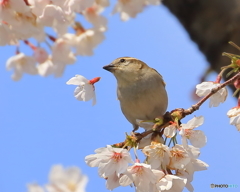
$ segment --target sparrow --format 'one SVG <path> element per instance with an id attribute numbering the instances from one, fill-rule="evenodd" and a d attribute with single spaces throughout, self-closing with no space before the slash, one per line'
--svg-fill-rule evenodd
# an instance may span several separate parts
<path id="1" fill-rule="evenodd" d="M 117 96 L 120 103 L 121 108 L 122 112 L 126 118 L 133 126 L 133 132 L 137 130 L 139 126 L 135 120 L 153 120 L 157 117 L 163 116 L 166 111 L 168 104 L 168 98 L 167 93 L 165 89 L 165 83 L 161 75 L 154 69 L 150 67 L 142 61 L 135 58 L 129 57 L 121 57 L 116 59 L 110 64 L 103 67 L 103 69 L 107 70 L 113 74 L 117 80 Z"/>

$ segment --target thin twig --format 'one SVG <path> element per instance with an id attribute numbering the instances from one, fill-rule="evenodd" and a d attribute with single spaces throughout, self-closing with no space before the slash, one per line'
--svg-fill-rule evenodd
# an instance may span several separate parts
<path id="1" fill-rule="evenodd" d="M 191 114 L 195 111 L 198 110 L 203 103 L 214 94 L 221 89 L 232 83 L 239 78 L 240 78 L 240 72 L 238 73 L 233 77 L 225 82 L 221 84 L 217 87 L 212 89 L 210 93 L 203 98 L 197 103 L 196 104 L 191 106 L 190 108 L 183 111 L 184 115 L 185 116 Z"/>

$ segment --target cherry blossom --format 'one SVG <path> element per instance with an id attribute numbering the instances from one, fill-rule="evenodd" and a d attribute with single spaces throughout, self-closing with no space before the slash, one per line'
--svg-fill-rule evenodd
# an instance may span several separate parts
<path id="1" fill-rule="evenodd" d="M 1 46 L 8 45 L 8 44 L 11 45 L 16 45 L 17 43 L 18 42 L 16 37 L 13 32 L 10 28 L 9 25 L 3 23 L 1 24 L 0 22 L 0 44 Z"/>
<path id="2" fill-rule="evenodd" d="M 34 15 L 38 17 L 42 15 L 45 7 L 49 4 L 50 4 L 50 0 L 28 0 L 28 2 L 31 6 L 31 10 Z"/>
<path id="3" fill-rule="evenodd" d="M 129 167 L 122 177 L 120 178 L 119 182 L 121 186 L 127 186 L 133 183 L 136 189 L 136 192 L 145 192 L 151 190 L 149 189 L 153 189 L 156 184 L 158 180 L 157 174 L 158 176 L 159 174 L 163 175 L 165 174 L 161 171 L 157 170 L 152 170 L 150 165 L 149 165 L 142 163 L 135 163 L 133 166 Z"/>
<path id="4" fill-rule="evenodd" d="M 101 6 L 102 7 L 108 7 L 110 4 L 109 0 L 95 0 L 95 2 L 96 4 Z"/>
<path id="5" fill-rule="evenodd" d="M 164 134 L 167 138 L 171 138 L 175 136 L 177 132 L 177 128 L 178 128 L 177 124 L 173 122 L 174 123 L 172 123 L 164 129 Z"/>
<path id="6" fill-rule="evenodd" d="M 206 170 L 208 166 L 209 165 L 204 162 L 198 159 L 191 159 L 191 161 L 187 164 L 185 169 L 183 170 L 177 170 L 176 176 L 177 174 L 178 176 L 187 178 L 187 182 L 185 187 L 191 192 L 195 191 L 194 190 L 194 189 L 191 183 L 193 180 L 193 176 L 195 171 L 199 171 Z"/>
<path id="7" fill-rule="evenodd" d="M 98 29 L 103 32 L 104 31 L 106 31 L 107 27 L 107 19 L 99 14 L 102 8 L 103 7 L 101 7 L 97 5 L 90 7 L 86 9 L 83 13 L 84 16 L 88 22 L 92 23 L 95 29 Z"/>
<path id="8" fill-rule="evenodd" d="M 30 13 L 30 9 L 25 3 L 23 0 L 2 0 L 1 4 L 0 5 L 0 21 L 3 21 L 10 24 L 17 24 L 18 19 L 25 15 Z"/>
<path id="9" fill-rule="evenodd" d="M 142 149 L 146 146 L 151 145 L 152 139 L 152 134 L 150 134 L 148 135 L 140 140 L 140 141 L 137 146 L 138 149 Z"/>
<path id="10" fill-rule="evenodd" d="M 143 11 L 144 5 L 144 0 L 118 0 L 118 1 L 113 10 L 113 14 L 118 13 L 120 13 L 120 16 L 123 21 L 127 21 L 130 17 L 134 18 L 139 13 Z"/>
<path id="11" fill-rule="evenodd" d="M 71 85 L 78 85 L 74 92 L 74 95 L 77 100 L 82 101 L 88 101 L 92 99 L 93 99 L 92 104 L 93 105 L 97 104 L 96 103 L 96 99 L 94 83 L 98 82 L 100 79 L 100 77 L 97 77 L 91 80 L 88 80 L 84 77 L 80 75 L 75 75 L 75 77 L 73 77 L 69 80 L 66 83 L 66 84 Z"/>
<path id="12" fill-rule="evenodd" d="M 52 74 L 54 74 L 55 68 L 55 66 L 52 61 L 50 57 L 44 62 L 39 64 L 37 67 L 39 75 L 44 76 L 44 77 L 48 76 Z"/>
<path id="13" fill-rule="evenodd" d="M 156 184 L 158 189 L 160 192 L 162 191 L 166 192 L 164 191 L 171 192 L 182 192 L 187 182 L 187 178 L 181 177 L 174 175 L 166 174 L 168 175 L 166 175 Z"/>
<path id="14" fill-rule="evenodd" d="M 71 49 L 71 44 L 69 40 L 63 37 L 64 38 L 59 38 L 57 39 L 52 47 L 52 61 L 54 65 L 54 74 L 57 78 L 58 77 L 62 76 L 63 73 L 66 65 L 69 64 L 73 64 L 76 60 L 76 58 L 74 54 Z"/>
<path id="15" fill-rule="evenodd" d="M 37 47 L 34 49 L 34 53 L 33 56 L 38 63 L 43 63 L 48 59 L 48 55 L 47 51 L 43 48 L 39 47 Z"/>
<path id="16" fill-rule="evenodd" d="M 190 157 L 188 153 L 185 148 L 181 145 L 177 144 L 175 146 L 170 149 L 170 155 L 171 153 L 169 167 L 170 168 L 174 170 L 177 169 L 184 169 L 186 165 L 190 162 Z"/>
<path id="17" fill-rule="evenodd" d="M 26 39 L 31 37 L 35 34 L 39 34 L 42 29 L 43 31 L 43 27 L 38 26 L 36 23 L 36 16 L 31 12 L 31 8 L 28 6 L 26 4 L 23 0 L 3 0 L 3 1 L 0 5 L 0 23 L 5 23 L 3 24 L 7 25 L 10 30 L 9 32 L 15 37 L 19 39 Z"/>
<path id="18" fill-rule="evenodd" d="M 193 176 L 195 171 L 199 171 L 206 170 L 208 166 L 206 163 L 196 158 L 198 158 L 200 154 L 200 149 L 193 146 L 189 145 L 187 151 L 189 155 L 190 159 L 189 163 L 185 166 L 185 169 L 177 170 L 176 175 L 187 178 L 186 188 L 191 192 L 194 190 L 192 184 L 191 186 L 191 182 L 193 181 Z"/>
<path id="19" fill-rule="evenodd" d="M 228 93 L 226 87 L 224 87 L 214 94 L 209 98 L 210 100 L 209 107 L 216 107 L 221 103 L 222 103 L 226 100 Z M 196 93 L 199 97 L 201 97 L 205 96 L 210 93 L 212 89 L 217 87 L 221 84 L 213 82 L 212 82 L 202 82 L 202 83 L 197 85 L 196 88 L 197 88 Z"/>
<path id="20" fill-rule="evenodd" d="M 73 12 L 75 12 L 79 13 L 83 11 L 89 7 L 91 7 L 94 3 L 95 0 L 86 0 L 88 1 L 84 0 L 66 0 L 64 3 L 63 9 L 65 10 L 67 14 L 69 14 Z M 57 1 L 59 0 L 54 0 Z"/>
<path id="21" fill-rule="evenodd" d="M 240 107 L 235 107 L 231 109 L 227 112 L 227 115 L 230 119 L 230 123 L 231 125 L 235 125 L 238 131 L 240 131 Z"/>
<path id="22" fill-rule="evenodd" d="M 145 148 L 141 151 L 149 158 L 147 158 L 147 162 L 151 165 L 151 168 L 155 169 L 166 168 L 170 161 L 170 154 L 169 147 L 163 144 L 159 143 L 152 142 L 152 144 L 148 146 L 144 147 Z"/>
<path id="23" fill-rule="evenodd" d="M 203 124 L 204 118 L 203 116 L 198 116 L 200 117 L 195 117 L 187 122 L 187 124 L 181 124 L 180 132 L 179 133 L 182 137 L 182 143 L 184 147 L 187 147 L 187 139 L 189 139 L 189 140 L 193 146 L 201 148 L 202 147 L 206 145 L 207 139 L 203 131 L 199 130 L 192 130 L 195 128 Z"/>
<path id="24" fill-rule="evenodd" d="M 37 184 L 28 184 L 27 189 L 28 187 L 28 192 L 45 192 L 45 190 L 43 189 L 44 188 Z"/>
<path id="25" fill-rule="evenodd" d="M 64 35 L 67 31 L 68 26 L 71 24 L 71 20 L 66 19 L 71 17 L 67 17 L 61 7 L 51 4 L 47 4 L 49 5 L 46 5 L 42 13 L 43 14 L 38 17 L 38 21 L 36 21 L 42 25 L 52 27 L 56 30 L 59 35 Z"/>
<path id="26" fill-rule="evenodd" d="M 104 40 L 105 36 L 104 38 L 103 32 L 99 31 L 95 29 L 89 29 L 78 35 L 76 36 L 74 40 L 75 43 L 74 46 L 76 49 L 76 53 L 77 55 L 88 56 L 93 55 L 93 49 Z"/>
<path id="27" fill-rule="evenodd" d="M 20 80 L 23 74 L 23 73 L 27 73 L 32 75 L 36 75 L 38 73 L 37 69 L 35 65 L 36 61 L 34 58 L 24 55 L 26 54 L 20 53 L 18 54 L 13 56 L 8 59 L 6 64 L 6 68 L 9 70 L 13 69 L 14 71 L 13 76 L 12 74 L 12 79 L 16 81 Z"/>
<path id="28" fill-rule="evenodd" d="M 50 182 L 46 186 L 48 192 L 57 192 L 61 191 L 68 192 L 74 192 L 85 191 L 85 187 L 88 181 L 88 180 L 87 176 L 81 174 L 81 172 L 79 168 L 77 167 L 70 167 L 65 169 L 60 165 L 56 165 L 54 166 L 53 166 L 50 172 L 49 177 Z"/>
<path id="29" fill-rule="evenodd" d="M 129 153 L 126 149 L 119 148 L 115 148 L 109 145 L 107 147 L 101 148 L 95 150 L 96 154 L 85 156 L 85 161 L 89 166 L 94 167 L 98 167 L 99 169 L 98 171 L 100 176 L 105 178 L 113 176 L 115 173 L 118 176 L 122 173 L 126 171 L 127 168 L 129 163 L 133 163 Z"/>

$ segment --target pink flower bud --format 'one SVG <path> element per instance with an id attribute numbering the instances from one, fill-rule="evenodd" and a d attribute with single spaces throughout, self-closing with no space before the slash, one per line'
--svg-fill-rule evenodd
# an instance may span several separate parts
<path id="1" fill-rule="evenodd" d="M 48 54 L 45 49 L 41 48 L 37 48 L 34 50 L 34 54 L 33 55 L 37 62 L 40 63 L 44 63 L 48 58 Z"/>
<path id="2" fill-rule="evenodd" d="M 94 84 L 100 80 L 102 78 L 100 77 L 96 77 L 94 78 L 90 80 L 89 79 L 89 83 L 93 85 Z"/>
<path id="3" fill-rule="evenodd" d="M 239 66 L 240 66 L 240 59 L 238 59 L 238 61 L 237 59 L 235 63 Z"/>
<path id="4" fill-rule="evenodd" d="M 240 79 L 237 79 L 234 83 L 234 85 L 236 89 L 240 89 Z"/>

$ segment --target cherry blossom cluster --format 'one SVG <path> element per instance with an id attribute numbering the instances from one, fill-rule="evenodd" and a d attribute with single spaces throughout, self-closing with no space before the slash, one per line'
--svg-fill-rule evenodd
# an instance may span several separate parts
<path id="1" fill-rule="evenodd" d="M 83 175 L 78 167 L 73 167 L 65 168 L 61 165 L 54 165 L 51 169 L 49 176 L 49 183 L 43 186 L 39 185 L 36 183 L 28 184 L 28 192 L 78 192 L 84 192 L 88 180 L 87 176 Z"/>
<path id="2" fill-rule="evenodd" d="M 86 156 L 85 160 L 88 165 L 92 167 L 98 167 L 98 175 L 106 180 L 106 188 L 110 190 L 120 186 L 134 186 L 137 192 L 159 192 L 163 191 L 176 192 L 182 192 L 185 186 L 190 192 L 194 190 L 193 186 L 191 184 L 193 176 L 196 171 L 206 170 L 208 166 L 206 163 L 198 159 L 200 152 L 200 147 L 203 147 L 206 143 L 206 137 L 202 131 L 193 129 L 203 124 L 203 116 L 199 117 L 195 117 L 185 124 L 178 125 L 173 123 L 164 129 L 162 137 L 160 132 L 153 137 L 154 133 L 143 142 L 139 142 L 133 147 L 135 151 L 135 162 L 131 157 L 130 151 L 131 147 L 125 141 L 125 145 L 121 148 L 117 148 L 117 146 L 111 145 L 102 148 L 96 149 L 94 154 Z M 140 149 L 146 157 L 142 164 L 140 160 L 137 156 L 136 149 Z M 139 120 L 140 124 L 139 125 L 147 129 L 150 125 L 153 126 L 153 124 L 148 122 L 143 122 Z M 182 144 L 177 144 L 176 136 L 178 131 L 182 139 Z M 187 144 L 189 140 L 192 145 Z M 170 140 L 167 146 L 168 139 Z"/>
<path id="3" fill-rule="evenodd" d="M 12 79 L 16 81 L 21 79 L 22 75 L 26 73 L 33 75 L 47 76 L 52 75 L 59 78 L 63 74 L 65 67 L 76 62 L 76 56 L 89 56 L 93 55 L 93 49 L 105 39 L 104 33 L 107 29 L 107 20 L 102 14 L 105 9 L 109 6 L 110 0 L 21 0 L 0 0 L 0 46 L 11 45 L 16 46 L 16 54 L 8 59 L 6 64 L 6 68 L 13 71 Z M 112 13 L 119 13 L 122 20 L 126 21 L 130 18 L 136 17 L 138 13 L 142 12 L 145 7 L 149 5 L 159 5 L 161 0 L 116 0 Z M 32 55 L 25 55 L 20 49 L 23 43 L 32 49 Z M 83 18 L 93 26 L 90 28 L 84 28 L 82 24 L 78 21 L 81 16 Z"/>
<path id="4" fill-rule="evenodd" d="M 204 119 L 201 115 L 200 117 L 195 117 L 187 122 L 186 124 L 179 124 L 178 120 L 174 122 L 169 122 L 169 125 L 160 131 L 154 130 L 152 133 L 138 141 L 135 136 L 127 136 L 126 140 L 120 149 L 120 145 L 110 145 L 95 150 L 95 154 L 86 156 L 85 160 L 88 165 L 92 167 L 98 167 L 98 175 L 106 180 L 106 188 L 112 190 L 117 187 L 130 185 L 135 186 L 137 192 L 155 192 L 168 191 L 181 192 L 185 187 L 192 192 L 194 189 L 191 183 L 193 179 L 193 176 L 196 171 L 206 170 L 208 166 L 206 163 L 198 159 L 201 147 L 205 146 L 207 139 L 202 130 L 194 130 L 198 127 L 203 124 Z M 149 131 L 154 128 L 155 123 L 148 121 L 137 120 L 137 123 L 147 131 Z M 145 156 L 145 160 L 141 164 L 136 152 L 137 149 L 141 150 Z M 134 147 L 135 157 L 135 161 L 131 158 L 130 149 Z M 177 144 L 177 132 L 181 137 L 182 144 Z M 192 145 L 188 145 L 189 141 Z"/>

